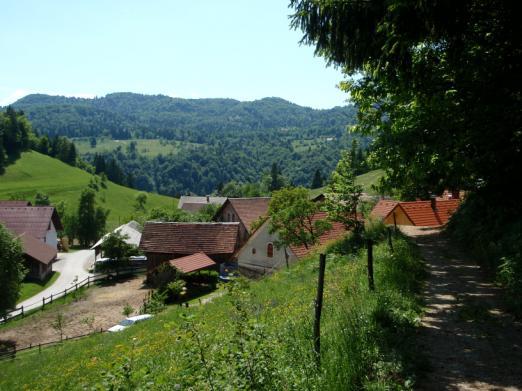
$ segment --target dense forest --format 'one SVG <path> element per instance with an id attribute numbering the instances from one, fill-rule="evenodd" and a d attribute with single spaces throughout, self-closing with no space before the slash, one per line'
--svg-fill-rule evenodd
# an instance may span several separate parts
<path id="1" fill-rule="evenodd" d="M 107 167 L 102 170 L 113 181 L 140 189 L 176 196 L 189 193 L 206 194 L 214 191 L 228 182 L 250 183 L 260 181 L 275 162 L 292 184 L 310 186 L 318 169 L 326 178 L 339 160 L 341 148 L 351 148 L 354 138 L 358 143 L 359 154 L 363 154 L 369 139 L 346 133 L 347 126 L 355 123 L 356 108 L 352 106 L 338 107 L 328 110 L 317 110 L 300 106 L 278 98 L 267 98 L 251 102 L 242 102 L 230 99 L 178 99 L 160 95 L 152 96 L 128 93 L 114 93 L 101 98 L 88 99 L 41 95 L 30 95 L 15 103 L 14 107 L 24 110 L 37 131 L 50 137 L 65 136 L 72 138 L 90 138 L 96 145 L 96 140 L 105 137 L 124 140 L 157 139 L 181 142 L 172 152 L 150 156 L 140 153 L 134 144 L 101 153 L 86 152 L 83 157 L 93 165 Z"/>

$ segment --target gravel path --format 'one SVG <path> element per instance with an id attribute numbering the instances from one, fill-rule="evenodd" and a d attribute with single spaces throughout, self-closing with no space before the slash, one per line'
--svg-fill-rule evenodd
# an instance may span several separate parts
<path id="1" fill-rule="evenodd" d="M 522 390 L 522 324 L 503 311 L 501 303 L 501 290 L 491 282 L 477 265 L 451 244 L 436 230 L 425 230 L 413 227 L 407 227 L 402 230 L 415 239 L 426 262 L 429 276 L 425 290 L 425 298 L 427 309 L 422 321 L 419 338 L 419 349 L 426 352 L 430 368 L 416 389 L 425 390 Z"/>

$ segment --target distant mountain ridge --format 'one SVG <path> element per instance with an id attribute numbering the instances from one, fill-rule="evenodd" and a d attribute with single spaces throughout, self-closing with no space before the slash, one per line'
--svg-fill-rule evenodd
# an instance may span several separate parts
<path id="1" fill-rule="evenodd" d="M 344 131 L 347 123 L 353 122 L 355 109 L 352 105 L 323 110 L 300 106 L 280 98 L 264 98 L 259 100 L 244 102 L 232 99 L 209 98 L 205 99 L 190 99 L 174 98 L 163 95 L 147 95 L 132 93 L 112 93 L 100 98 L 79 98 L 38 94 L 29 95 L 15 102 L 12 106 L 25 112 L 37 131 L 52 136 L 85 137 L 112 136 L 116 138 L 155 138 L 178 139 L 185 141 L 195 135 L 186 133 L 205 133 L 209 132 L 226 133 L 232 131 L 257 131 L 265 129 L 294 128 L 313 131 L 315 137 L 319 134 L 338 135 Z"/>

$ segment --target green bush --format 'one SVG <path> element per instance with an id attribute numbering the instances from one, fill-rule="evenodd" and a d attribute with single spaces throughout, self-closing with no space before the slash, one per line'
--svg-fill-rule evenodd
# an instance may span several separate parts
<path id="1" fill-rule="evenodd" d="M 166 295 L 167 295 L 166 300 L 170 302 L 174 302 L 179 300 L 185 295 L 187 290 L 186 286 L 186 282 L 180 279 L 176 280 L 168 283 L 165 289 Z"/>

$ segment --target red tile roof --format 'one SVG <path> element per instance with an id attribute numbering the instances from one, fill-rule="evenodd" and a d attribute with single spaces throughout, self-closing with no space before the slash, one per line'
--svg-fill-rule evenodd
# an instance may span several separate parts
<path id="1" fill-rule="evenodd" d="M 18 237 L 21 241 L 24 253 L 25 254 L 35 260 L 44 264 L 48 264 L 55 260 L 57 255 L 57 250 L 45 243 L 27 234 L 23 234 Z"/>
<path id="2" fill-rule="evenodd" d="M 0 207 L 0 223 L 6 226 L 11 231 L 18 235 L 25 233 L 35 238 L 42 240 L 45 238 L 51 222 L 52 221 L 56 229 L 59 230 L 63 229 L 60 219 L 54 207 L 44 206 L 10 207 Z"/>
<path id="3" fill-rule="evenodd" d="M 171 265 L 180 271 L 184 273 L 188 273 L 208 268 L 217 264 L 205 254 L 201 252 L 168 261 Z"/>
<path id="4" fill-rule="evenodd" d="M 440 226 L 446 224 L 451 216 L 458 208 L 460 202 L 457 198 L 452 200 L 436 200 L 436 206 L 435 211 L 431 206 L 431 201 L 400 202 L 399 204 L 405 213 L 415 226 Z"/>
<path id="5" fill-rule="evenodd" d="M 319 239 L 319 243 L 314 246 L 307 248 L 303 245 L 299 246 L 290 246 L 291 250 L 295 254 L 297 258 L 302 258 L 306 256 L 319 247 L 324 245 L 331 241 L 336 240 L 342 237 L 347 232 L 343 224 L 336 222 L 331 222 L 332 226 L 330 230 L 325 232 Z M 313 223 L 318 220 L 327 218 L 327 213 L 322 211 L 316 213 L 312 219 Z"/>
<path id="6" fill-rule="evenodd" d="M 139 248 L 146 252 L 151 252 L 173 254 L 191 254 L 202 252 L 209 254 L 231 254 L 235 251 L 238 240 L 239 223 L 190 223 L 168 222 L 147 222 L 144 227 Z"/>
<path id="7" fill-rule="evenodd" d="M 229 198 L 223 206 L 224 208 L 228 201 L 237 213 L 239 220 L 243 223 L 249 233 L 251 230 L 252 223 L 257 220 L 261 217 L 267 215 L 270 197 L 256 197 L 254 198 Z"/>
<path id="8" fill-rule="evenodd" d="M 371 216 L 376 217 L 380 217 L 378 218 L 384 219 L 389 215 L 399 202 L 398 201 L 390 200 L 379 200 L 377 204 L 374 207 L 371 213 Z"/>

